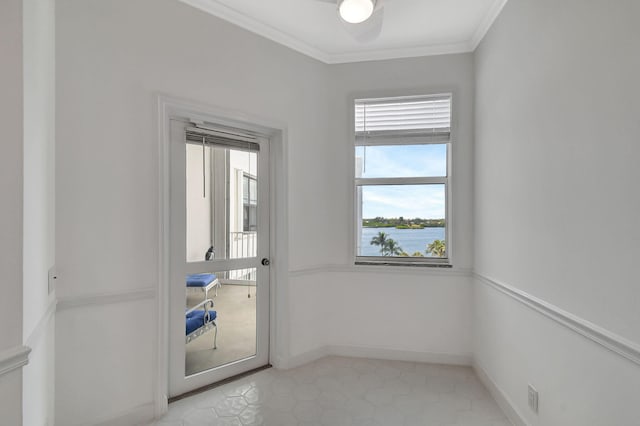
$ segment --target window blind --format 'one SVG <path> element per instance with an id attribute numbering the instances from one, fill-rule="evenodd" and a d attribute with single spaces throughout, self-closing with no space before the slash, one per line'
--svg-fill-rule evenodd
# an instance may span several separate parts
<path id="1" fill-rule="evenodd" d="M 402 136 L 439 136 L 449 138 L 451 123 L 451 95 L 440 95 L 436 96 L 429 96 L 379 99 L 361 99 L 355 101 L 355 125 L 356 139 Z"/>
<path id="2" fill-rule="evenodd" d="M 200 129 L 199 128 L 190 127 L 186 129 L 186 142 L 189 143 L 202 144 L 204 139 L 204 144 L 222 146 L 237 150 L 256 152 L 260 150 L 260 146 L 257 142 L 252 142 L 249 137 L 243 136 L 217 131 Z"/>

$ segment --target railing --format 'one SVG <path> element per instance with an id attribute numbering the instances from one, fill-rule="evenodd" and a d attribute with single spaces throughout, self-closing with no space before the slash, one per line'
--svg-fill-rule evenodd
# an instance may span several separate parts
<path id="1" fill-rule="evenodd" d="M 230 248 L 230 254 L 229 258 L 234 259 L 256 257 L 257 255 L 257 233 L 254 231 L 250 231 L 246 232 L 229 232 Z M 239 283 L 246 285 L 255 285 L 256 275 L 256 268 L 248 268 L 237 270 L 229 271 L 229 281 Z M 248 283 L 252 281 L 254 283 Z"/>

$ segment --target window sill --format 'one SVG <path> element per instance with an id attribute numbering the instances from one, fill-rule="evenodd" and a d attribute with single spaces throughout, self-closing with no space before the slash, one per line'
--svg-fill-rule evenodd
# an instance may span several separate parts
<path id="1" fill-rule="evenodd" d="M 453 268 L 453 265 L 449 263 L 423 262 L 392 261 L 374 260 L 356 260 L 355 265 L 358 266 L 403 266 L 416 267 L 439 268 L 444 268 L 446 269 Z"/>

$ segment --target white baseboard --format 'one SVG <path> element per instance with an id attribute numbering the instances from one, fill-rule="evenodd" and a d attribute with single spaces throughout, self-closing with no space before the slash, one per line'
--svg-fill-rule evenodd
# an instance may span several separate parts
<path id="1" fill-rule="evenodd" d="M 330 355 L 327 351 L 327 347 L 323 346 L 291 357 L 285 360 L 283 359 L 278 368 L 284 369 L 288 369 L 295 368 L 314 361 L 323 357 Z"/>
<path id="2" fill-rule="evenodd" d="M 151 402 L 138 406 L 107 419 L 100 419 L 95 422 L 93 426 L 123 426 L 146 425 L 152 422 L 154 418 L 155 405 Z"/>
<path id="3" fill-rule="evenodd" d="M 472 366 L 472 358 L 471 354 L 460 354 L 429 352 L 411 351 L 377 347 L 346 345 L 328 345 L 291 357 L 288 361 L 284 363 L 284 369 L 294 368 L 330 355 L 337 356 L 403 361 L 431 363 L 436 364 Z"/>
<path id="4" fill-rule="evenodd" d="M 156 402 L 154 406 L 154 418 L 158 419 L 165 415 L 168 411 L 168 399 L 167 395 L 159 391 L 156 397 Z"/>
<path id="5" fill-rule="evenodd" d="M 525 421 L 523 417 L 511 402 L 509 398 L 505 394 L 490 377 L 482 367 L 474 361 L 472 366 L 479 379 L 487 389 L 504 413 L 512 423 L 515 426 L 529 426 L 529 424 Z"/>
<path id="6" fill-rule="evenodd" d="M 402 361 L 418 362 L 438 364 L 472 366 L 472 354 L 462 354 L 431 352 L 413 351 L 379 347 L 344 345 L 331 345 L 327 347 L 327 352 L 332 355 L 349 357 L 378 359 Z"/>

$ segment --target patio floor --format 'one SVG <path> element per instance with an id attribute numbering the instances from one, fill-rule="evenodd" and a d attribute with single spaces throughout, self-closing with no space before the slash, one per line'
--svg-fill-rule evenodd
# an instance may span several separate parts
<path id="1" fill-rule="evenodd" d="M 214 330 L 209 331 L 186 345 L 185 375 L 190 375 L 254 355 L 256 351 L 256 300 L 255 287 L 250 287 L 251 297 L 247 297 L 247 287 L 239 285 L 223 285 L 218 291 L 218 295 L 213 297 L 214 291 L 209 291 L 209 297 L 214 299 L 214 308 L 217 312 L 218 335 L 217 340 L 217 349 L 213 349 Z M 199 293 L 190 293 L 187 298 L 187 304 L 190 308 L 203 300 L 203 295 Z"/>

